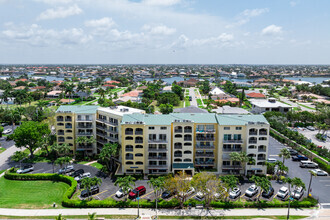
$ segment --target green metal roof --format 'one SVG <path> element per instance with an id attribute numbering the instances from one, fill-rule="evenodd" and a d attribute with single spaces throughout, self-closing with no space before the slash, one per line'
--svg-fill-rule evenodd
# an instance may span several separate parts
<path id="1" fill-rule="evenodd" d="M 173 163 L 173 169 L 193 169 L 194 167 L 193 163 Z"/>
<path id="2" fill-rule="evenodd" d="M 96 106 L 78 105 L 61 105 L 57 110 L 56 112 L 58 113 L 61 112 L 67 112 L 82 113 L 91 114 L 95 114 L 99 106 L 94 105 Z"/>
<path id="3" fill-rule="evenodd" d="M 259 122 L 268 124 L 268 122 L 266 119 L 263 115 L 247 115 L 245 114 L 239 115 L 233 114 L 235 115 L 216 115 L 218 122 L 218 124 L 223 125 L 247 125 L 250 121 L 250 123 L 253 122 L 254 123 Z"/>
<path id="4" fill-rule="evenodd" d="M 177 119 L 182 120 L 190 120 L 195 123 L 217 123 L 217 121 L 214 113 L 173 113 L 169 114 L 173 117 L 173 120 Z"/>

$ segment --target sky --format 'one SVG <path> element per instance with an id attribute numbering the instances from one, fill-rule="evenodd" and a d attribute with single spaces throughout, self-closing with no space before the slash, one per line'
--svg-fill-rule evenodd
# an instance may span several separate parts
<path id="1" fill-rule="evenodd" d="M 143 0 L 0 0 L 0 64 L 7 64 L 330 64 L 330 0 L 324 0 Z"/>

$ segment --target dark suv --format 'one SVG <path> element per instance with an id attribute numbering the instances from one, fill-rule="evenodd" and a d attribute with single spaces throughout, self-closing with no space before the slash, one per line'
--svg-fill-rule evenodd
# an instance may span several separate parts
<path id="1" fill-rule="evenodd" d="M 99 186 L 97 185 L 93 186 L 92 186 L 89 192 L 86 189 L 81 192 L 81 197 L 85 197 L 93 195 L 99 193 Z"/>
<path id="2" fill-rule="evenodd" d="M 134 189 L 134 190 L 129 193 L 129 199 L 135 199 L 137 197 L 142 195 L 146 193 L 146 188 L 144 186 L 140 186 Z"/>
<path id="3" fill-rule="evenodd" d="M 75 171 L 71 174 L 72 177 L 76 177 L 82 175 L 84 173 L 85 173 L 83 169 L 79 169 Z"/>

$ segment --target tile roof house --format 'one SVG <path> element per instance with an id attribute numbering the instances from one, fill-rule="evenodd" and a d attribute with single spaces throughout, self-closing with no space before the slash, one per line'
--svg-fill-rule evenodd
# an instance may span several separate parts
<path id="1" fill-rule="evenodd" d="M 106 81 L 106 84 L 120 84 L 120 82 L 119 81 L 109 80 L 111 81 Z"/>
<path id="2" fill-rule="evenodd" d="M 247 93 L 246 96 L 248 98 L 263 99 L 267 97 L 264 95 L 265 94 L 253 92 L 251 93 Z"/>

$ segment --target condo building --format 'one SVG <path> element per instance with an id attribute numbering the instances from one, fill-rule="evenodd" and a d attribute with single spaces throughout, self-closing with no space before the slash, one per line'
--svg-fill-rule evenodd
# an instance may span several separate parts
<path id="1" fill-rule="evenodd" d="M 164 174 L 182 171 L 192 175 L 199 170 L 208 170 L 220 174 L 266 174 L 266 168 L 265 164 L 268 154 L 269 132 L 269 124 L 263 115 L 251 115 L 203 113 L 173 113 L 165 115 L 147 114 L 142 110 L 120 106 L 109 108 L 103 108 L 95 106 L 86 106 L 70 108 L 69 106 L 61 106 L 56 113 L 57 120 L 66 120 L 70 116 L 73 121 L 71 122 L 72 128 L 64 129 L 66 123 L 58 121 L 56 127 L 59 143 L 70 143 L 74 152 L 83 149 L 76 145 L 74 139 L 81 134 L 92 135 L 96 139 L 96 143 L 86 149 L 86 153 L 98 154 L 105 143 L 117 143 L 121 146 L 119 159 L 120 163 L 116 174 Z M 233 161 L 230 155 L 233 152 L 244 152 L 256 162 L 250 164 L 238 161 Z M 85 126 L 83 131 L 81 126 Z M 69 108 L 71 112 L 67 112 Z"/>

